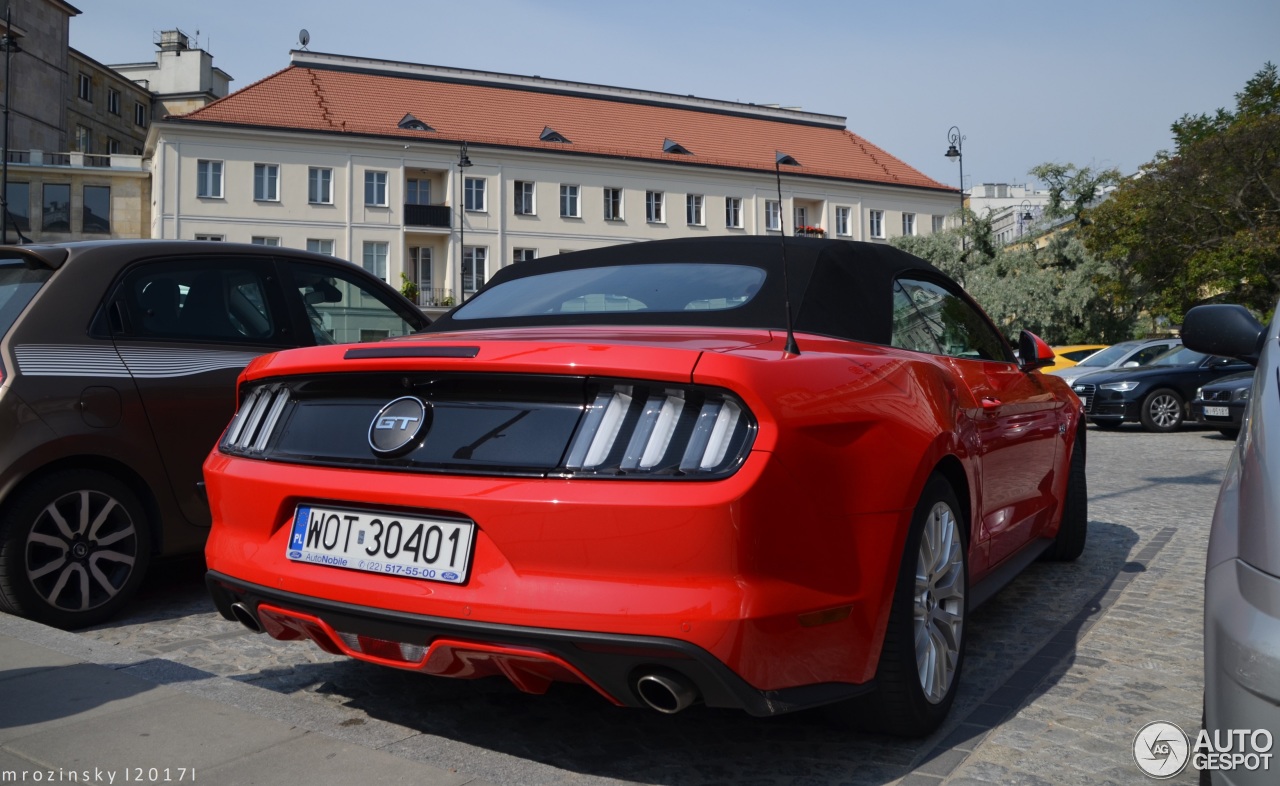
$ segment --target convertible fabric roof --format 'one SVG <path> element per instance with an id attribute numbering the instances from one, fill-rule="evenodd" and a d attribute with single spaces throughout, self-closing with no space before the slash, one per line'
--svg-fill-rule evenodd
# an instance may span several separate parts
<path id="1" fill-rule="evenodd" d="M 721 310 L 698 310 L 653 313 L 638 311 L 551 314 L 487 319 L 452 319 L 452 313 L 437 320 L 426 332 L 551 325 L 599 325 L 700 326 L 786 330 L 782 240 L 777 237 L 745 237 L 681 239 L 625 244 L 543 258 L 504 267 L 474 297 L 505 283 L 541 274 L 615 265 L 688 263 L 748 265 L 766 270 L 766 279 L 757 295 L 740 307 Z M 908 253 L 883 244 L 808 238 L 785 238 L 787 276 L 796 330 L 889 345 L 892 330 L 893 282 L 903 272 L 914 272 L 916 277 L 945 282 L 951 280 L 931 264 Z"/>

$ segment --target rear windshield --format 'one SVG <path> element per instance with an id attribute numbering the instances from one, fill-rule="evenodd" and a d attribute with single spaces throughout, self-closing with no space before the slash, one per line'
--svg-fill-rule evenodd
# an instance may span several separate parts
<path id="1" fill-rule="evenodd" d="M 44 269 L 29 269 L 22 260 L 10 259 L 0 259 L 0 336 L 6 334 L 43 283 L 48 280 L 52 271 Z"/>
<path id="2" fill-rule="evenodd" d="M 753 266 L 728 264 L 656 263 L 568 270 L 511 279 L 480 293 L 452 314 L 452 320 L 462 320 L 549 315 L 633 312 L 661 313 L 734 310 L 744 306 L 756 296 L 766 278 L 766 271 Z"/>

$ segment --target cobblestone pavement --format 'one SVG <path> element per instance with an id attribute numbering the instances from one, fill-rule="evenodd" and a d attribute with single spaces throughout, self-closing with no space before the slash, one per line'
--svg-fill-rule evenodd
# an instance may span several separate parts
<path id="1" fill-rule="evenodd" d="M 522 695 L 503 680 L 459 681 L 424 677 L 327 655 L 312 646 L 255 636 L 216 615 L 204 592 L 199 565 L 172 565 L 158 571 L 128 615 L 81 635 L 289 696 L 344 713 L 338 734 L 345 739 L 503 784 L 759 784 L 1127 784 L 1147 781 L 1134 764 L 1130 747 L 1138 728 L 1153 720 L 1172 721 L 1194 735 L 1200 719 L 1202 582 L 1209 525 L 1217 489 L 1232 442 L 1206 429 L 1155 436 L 1127 426 L 1117 433 L 1089 429 L 1090 537 L 1083 557 L 1071 564 L 1037 563 L 972 615 L 963 684 L 947 726 L 927 740 L 905 741 L 837 727 L 821 711 L 764 719 L 699 706 L 672 717 L 612 707 L 586 688 L 558 684 L 544 697 Z M 1189 769 L 1168 783 L 1192 784 L 1197 775 Z"/>

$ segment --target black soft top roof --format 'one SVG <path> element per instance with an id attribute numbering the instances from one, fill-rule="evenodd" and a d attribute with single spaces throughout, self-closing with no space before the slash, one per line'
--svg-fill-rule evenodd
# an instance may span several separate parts
<path id="1" fill-rule="evenodd" d="M 501 284 L 543 274 L 607 266 L 664 263 L 738 264 L 764 269 L 767 277 L 758 294 L 742 306 L 733 309 L 650 313 L 646 312 L 563 313 L 477 319 L 452 319 L 453 311 L 431 324 L 429 332 L 525 326 L 574 325 L 664 325 L 786 329 L 782 266 L 783 246 L 778 237 L 740 237 L 680 239 L 624 244 L 522 262 L 502 268 L 474 297 Z M 893 282 L 905 271 L 916 277 L 949 283 L 947 276 L 924 260 L 887 245 L 862 242 L 789 237 L 785 239 L 789 283 L 796 330 L 885 344 L 890 342 Z"/>

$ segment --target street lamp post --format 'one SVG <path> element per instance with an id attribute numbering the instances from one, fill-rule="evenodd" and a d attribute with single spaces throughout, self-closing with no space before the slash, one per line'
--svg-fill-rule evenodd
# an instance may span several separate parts
<path id="1" fill-rule="evenodd" d="M 465 234 L 465 170 L 473 165 L 468 155 L 468 142 L 462 141 L 457 164 L 459 172 L 459 190 L 461 195 L 459 201 L 459 243 L 458 266 L 458 287 L 455 305 L 460 304 L 463 298 L 464 284 Z"/>
<path id="2" fill-rule="evenodd" d="M 963 230 L 965 224 L 964 193 L 963 164 L 963 157 L 962 150 L 964 137 L 956 126 L 952 126 L 948 133 L 949 147 L 944 156 L 959 163 L 961 211 L 960 215 Z"/>
<path id="3" fill-rule="evenodd" d="M 1035 218 L 1031 212 L 1031 203 L 1027 200 L 1023 200 L 1018 209 L 1019 234 L 1020 238 L 1025 232 L 1024 223 L 1031 223 Z"/>
<path id="4" fill-rule="evenodd" d="M 6 11 L 4 35 L 0 39 L 0 48 L 3 48 L 5 55 L 5 93 L 3 111 L 3 137 L 0 154 L 0 244 L 8 245 L 8 227 L 10 220 L 10 214 L 8 208 L 7 189 L 8 181 L 7 176 L 9 152 L 11 78 L 11 53 L 20 50 L 12 33 L 11 6 Z"/>

